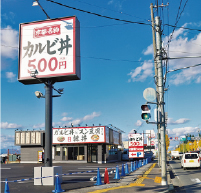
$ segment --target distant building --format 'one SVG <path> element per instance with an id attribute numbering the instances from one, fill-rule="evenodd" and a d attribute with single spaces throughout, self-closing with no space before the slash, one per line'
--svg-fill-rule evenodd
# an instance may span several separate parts
<path id="1" fill-rule="evenodd" d="M 123 141 L 123 143 L 124 149 L 128 149 L 128 141 Z"/>

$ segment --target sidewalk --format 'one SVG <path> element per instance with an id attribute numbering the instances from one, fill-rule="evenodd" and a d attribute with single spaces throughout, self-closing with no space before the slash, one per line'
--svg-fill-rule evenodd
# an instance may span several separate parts
<path id="1" fill-rule="evenodd" d="M 77 190 L 67 191 L 70 193 L 101 193 L 105 192 L 110 193 L 120 193 L 125 192 L 129 193 L 138 192 L 147 192 L 151 193 L 160 192 L 173 192 L 173 186 L 170 178 L 169 171 L 167 177 L 168 181 L 168 185 L 164 186 L 161 185 L 161 170 L 158 166 L 157 161 L 153 161 L 153 162 L 146 165 L 133 172 L 119 180 L 119 182 L 117 183 L 113 183 L 97 186 L 90 187 Z"/>

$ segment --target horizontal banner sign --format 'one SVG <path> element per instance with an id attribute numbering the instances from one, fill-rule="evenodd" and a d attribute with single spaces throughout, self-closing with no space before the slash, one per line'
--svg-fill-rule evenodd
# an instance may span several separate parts
<path id="1" fill-rule="evenodd" d="M 53 128 L 53 144 L 59 144 L 66 143 L 64 144 L 77 143 L 104 143 L 106 142 L 105 131 L 105 127 L 80 127 L 78 128 Z"/>

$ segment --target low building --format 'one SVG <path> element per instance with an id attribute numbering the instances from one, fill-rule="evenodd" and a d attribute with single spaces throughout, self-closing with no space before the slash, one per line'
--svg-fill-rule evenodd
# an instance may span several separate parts
<path id="1" fill-rule="evenodd" d="M 53 163 L 60 162 L 86 162 L 104 163 L 117 161 L 121 161 L 121 151 L 118 150 L 118 145 L 122 145 L 122 134 L 120 130 L 113 129 L 107 126 L 85 126 L 87 127 L 53 128 L 52 133 L 52 155 Z M 45 131 L 15 131 L 15 145 L 21 145 L 21 163 L 37 163 L 42 161 L 42 152 L 44 152 Z"/>

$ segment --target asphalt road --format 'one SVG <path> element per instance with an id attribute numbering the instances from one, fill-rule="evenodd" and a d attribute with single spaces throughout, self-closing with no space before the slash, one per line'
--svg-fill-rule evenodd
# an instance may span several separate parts
<path id="1" fill-rule="evenodd" d="M 201 193 L 201 168 L 199 169 L 195 168 L 194 170 L 193 168 L 191 169 L 183 170 L 185 169 L 181 168 L 180 160 L 175 160 L 169 162 L 172 169 L 172 170 L 174 177 L 172 178 L 173 180 L 173 185 L 176 187 L 180 187 L 180 191 L 177 192 L 181 192 L 182 189 L 182 192 L 199 193 Z"/>
<path id="2" fill-rule="evenodd" d="M 97 182 L 89 179 L 97 176 L 97 169 L 99 166 L 100 174 L 105 174 L 105 168 L 108 168 L 107 172 L 116 171 L 116 166 L 118 165 L 121 171 L 122 164 L 127 162 L 117 162 L 115 163 L 100 164 L 94 163 L 65 163 L 53 164 L 53 166 L 62 166 L 62 173 L 65 174 L 75 172 L 85 172 L 81 174 L 66 175 L 62 177 L 63 182 L 60 187 L 66 191 L 87 187 L 93 186 Z M 9 182 L 10 181 L 26 179 L 30 178 L 34 178 L 34 167 L 38 167 L 42 165 L 39 164 L 1 164 L 1 181 L 3 181 L 7 178 L 8 179 L 8 185 L 11 193 L 18 193 L 16 192 L 25 193 L 34 193 L 39 192 L 48 193 L 55 189 L 55 186 L 34 186 L 34 180 L 21 181 L 15 182 Z M 109 182 L 116 182 L 119 180 L 114 180 L 115 173 L 111 173 L 113 174 L 109 174 Z M 1 192 L 4 192 L 5 187 L 5 183 L 3 182 L 1 184 Z M 87 171 L 92 171 L 94 172 L 87 173 Z M 101 180 L 104 181 L 104 177 L 102 177 Z M 130 171 L 130 164 L 128 164 L 129 168 Z M 114 169 L 109 169 L 109 168 L 113 168 Z"/>

